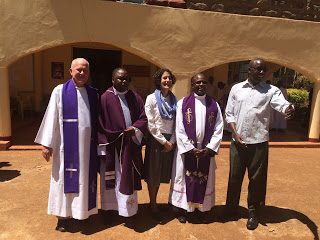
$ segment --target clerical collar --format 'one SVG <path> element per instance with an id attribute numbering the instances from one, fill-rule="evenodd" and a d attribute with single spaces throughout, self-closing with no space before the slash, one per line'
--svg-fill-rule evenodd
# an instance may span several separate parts
<path id="1" fill-rule="evenodd" d="M 205 99 L 206 95 L 205 93 L 203 96 L 200 96 L 195 93 L 194 94 L 195 98 L 201 100 Z"/>
<path id="2" fill-rule="evenodd" d="M 117 91 L 113 86 L 113 88 L 115 95 L 121 95 L 119 96 L 125 95 L 128 91 L 127 89 L 125 92 L 121 92 Z"/>

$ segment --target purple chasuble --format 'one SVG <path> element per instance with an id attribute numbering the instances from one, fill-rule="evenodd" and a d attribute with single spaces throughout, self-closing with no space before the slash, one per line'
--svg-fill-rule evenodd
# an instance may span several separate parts
<path id="1" fill-rule="evenodd" d="M 121 153 L 121 166 L 122 170 L 119 190 L 122 194 L 131 195 L 136 190 L 142 190 L 141 181 L 142 163 L 141 146 L 134 143 L 132 139 L 124 138 L 119 136 L 126 128 L 124 116 L 119 98 L 113 91 L 113 86 L 101 96 L 101 107 L 99 117 L 100 126 L 98 134 L 98 138 L 99 144 L 103 144 L 113 142 L 112 144 L 106 146 L 106 175 L 109 177 L 105 181 L 106 189 L 115 189 L 115 177 L 111 178 L 111 174 L 115 175 L 115 151 L 117 151 L 120 161 L 120 151 Z M 132 126 L 138 128 L 141 132 L 145 132 L 147 125 L 147 118 L 145 114 L 143 101 L 140 96 L 133 91 L 129 90 L 125 95 L 130 113 L 132 124 Z"/>
<path id="2" fill-rule="evenodd" d="M 78 112 L 77 91 L 72 79 L 71 79 L 63 85 L 62 95 L 63 115 L 63 127 L 64 149 L 64 193 L 79 193 L 79 147 L 78 143 L 79 139 L 78 128 Z M 88 184 L 89 188 L 88 211 L 96 207 L 97 183 L 97 154 L 96 150 L 97 140 L 97 130 L 96 126 L 98 97 L 97 90 L 89 86 L 85 85 L 86 91 L 87 91 L 90 108 L 91 129 L 90 150 L 89 175 Z"/>
<path id="3" fill-rule="evenodd" d="M 202 205 L 204 200 L 208 177 L 209 172 L 210 160 L 210 156 L 205 157 L 198 160 L 190 153 L 184 154 L 185 158 L 185 172 L 186 186 L 187 202 L 190 204 L 198 204 Z M 197 148 L 196 127 L 195 100 L 194 92 L 189 96 L 184 98 L 182 106 L 183 122 L 184 128 L 190 142 Z M 204 138 L 202 142 L 202 148 L 203 150 L 210 141 L 213 134 L 218 110 L 216 102 L 210 97 L 207 94 L 205 99 L 206 103 L 206 114 L 205 133 Z"/>

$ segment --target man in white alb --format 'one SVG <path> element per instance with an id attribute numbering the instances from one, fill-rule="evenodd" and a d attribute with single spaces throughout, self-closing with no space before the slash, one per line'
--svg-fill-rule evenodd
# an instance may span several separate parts
<path id="1" fill-rule="evenodd" d="M 174 207 L 178 208 L 178 219 L 181 223 L 185 223 L 187 219 L 186 212 L 192 212 L 197 208 L 201 213 L 200 220 L 204 222 L 209 220 L 207 214 L 203 213 L 210 211 L 215 203 L 215 175 L 216 163 L 214 157 L 218 152 L 222 138 L 223 130 L 223 118 L 218 104 L 209 96 L 205 94 L 207 82 L 203 74 L 200 73 L 191 78 L 192 91 L 191 95 L 182 99 L 177 103 L 176 124 L 176 131 L 177 149 L 175 153 L 173 164 L 169 201 Z"/>
<path id="2" fill-rule="evenodd" d="M 90 73 L 89 68 L 89 63 L 83 58 L 73 59 L 70 70 L 72 78 L 64 84 L 58 85 L 53 91 L 44 117 L 35 140 L 35 142 L 42 145 L 42 155 L 48 162 L 53 154 L 52 172 L 49 195 L 48 210 L 48 214 L 58 216 L 58 221 L 56 230 L 63 232 L 68 230 L 68 218 L 83 220 L 98 212 L 96 194 L 97 196 L 97 154 L 96 150 L 97 140 L 96 124 L 97 118 L 98 95 L 97 90 L 85 84 L 87 81 Z"/>

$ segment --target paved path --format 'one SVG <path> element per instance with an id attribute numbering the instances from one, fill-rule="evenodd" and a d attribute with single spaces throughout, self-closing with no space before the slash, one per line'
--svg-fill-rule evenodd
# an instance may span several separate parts
<path id="1" fill-rule="evenodd" d="M 250 231 L 245 228 L 247 217 L 246 210 L 247 178 L 244 182 L 241 198 L 241 219 L 224 223 L 219 220 L 218 216 L 222 210 L 222 206 L 225 202 L 229 164 L 228 159 L 229 150 L 226 148 L 221 150 L 217 157 L 216 204 L 212 212 L 212 224 L 199 224 L 192 219 L 186 224 L 180 224 L 169 211 L 164 223 L 158 224 L 151 219 L 147 211 L 148 195 L 145 184 L 143 184 L 143 190 L 139 192 L 139 211 L 136 221 L 132 223 L 126 223 L 121 217 L 115 217 L 113 226 L 109 227 L 103 226 L 101 214 L 91 217 L 91 223 L 87 226 L 75 220 L 70 233 L 61 233 L 54 230 L 56 223 L 56 218 L 46 214 L 51 166 L 51 162 L 47 163 L 41 157 L 41 151 L 0 151 L 0 239 L 40 239 L 134 239 L 202 239 L 319 239 L 320 209 L 320 163 L 320 149 L 271 148 L 270 151 L 267 202 L 263 217 L 259 218 L 261 223 L 255 231 Z M 169 185 L 161 185 L 158 199 L 160 203 L 167 203 Z"/>

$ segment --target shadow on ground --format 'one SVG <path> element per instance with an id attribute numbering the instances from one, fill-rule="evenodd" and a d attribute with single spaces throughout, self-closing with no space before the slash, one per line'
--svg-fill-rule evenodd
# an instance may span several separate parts
<path id="1" fill-rule="evenodd" d="M 302 213 L 294 210 L 276 207 L 274 206 L 265 206 L 259 215 L 259 223 L 264 226 L 266 226 L 271 223 L 279 223 L 288 221 L 292 219 L 296 219 L 307 226 L 314 236 L 314 240 L 319 240 L 318 229 L 317 225 L 308 217 Z M 226 222 L 223 218 L 223 213 L 225 206 L 223 205 L 213 207 L 212 222 L 219 222 L 223 223 Z M 242 218 L 247 219 L 248 217 L 248 210 L 243 207 L 239 207 L 237 216 L 228 220 L 229 221 L 236 221 Z"/>
<path id="2" fill-rule="evenodd" d="M 21 171 L 15 170 L 0 170 L 0 182 L 3 182 L 11 180 L 21 175 L 20 172 Z M 0 168 L 4 167 L 8 167 L 12 165 L 8 162 L 0 162 Z"/>
<path id="3" fill-rule="evenodd" d="M 138 214 L 132 217 L 128 218 L 118 216 L 117 211 L 112 211 L 111 216 L 112 214 L 112 222 L 108 219 L 104 219 L 105 216 L 104 211 L 100 210 L 98 214 L 90 217 L 88 221 L 80 221 L 72 219 L 70 221 L 69 231 L 73 233 L 80 232 L 85 235 L 91 235 L 119 225 L 122 225 L 126 227 L 134 230 L 135 232 L 142 233 L 151 229 L 155 227 L 160 224 L 160 225 L 164 225 L 169 222 L 173 220 L 175 217 L 173 212 L 169 210 L 162 213 L 163 220 L 160 222 L 153 220 L 149 212 L 149 204 L 139 204 Z M 159 204 L 161 208 L 161 205 L 167 205 L 165 204 Z"/>
<path id="4" fill-rule="evenodd" d="M 264 209 L 262 216 L 259 220 L 260 224 L 264 225 L 265 226 L 269 223 L 278 223 L 285 222 L 291 219 L 296 219 L 307 226 L 313 234 L 314 235 L 314 239 L 319 240 L 318 229 L 317 225 L 308 217 L 302 213 L 289 209 L 281 208 L 273 206 L 266 206 Z"/>
<path id="5" fill-rule="evenodd" d="M 90 217 L 89 220 L 80 221 L 73 219 L 69 219 L 69 224 L 68 231 L 72 233 L 80 232 L 85 235 L 91 235 L 119 225 L 122 225 L 128 228 L 132 229 L 136 232 L 141 233 L 145 232 L 159 225 L 164 225 L 171 221 L 175 218 L 175 215 L 171 209 L 163 213 L 162 211 L 163 221 L 159 222 L 153 220 L 149 212 L 148 204 L 139 204 L 139 210 L 136 216 L 129 218 L 119 217 L 116 211 L 109 211 L 108 219 L 105 219 L 105 212 L 100 209 L 98 214 Z M 316 224 L 304 214 L 293 210 L 271 206 L 265 206 L 259 216 L 259 223 L 264 226 L 268 226 L 271 223 L 279 223 L 288 221 L 292 219 L 295 219 L 306 225 L 312 233 L 315 240 L 319 240 L 318 229 Z M 237 221 L 240 219 L 248 219 L 248 210 L 243 207 L 239 207 L 237 216 L 227 220 L 223 220 L 223 213 L 225 206 L 223 205 L 216 205 L 208 214 L 207 219 L 209 224 L 216 222 L 224 223 L 232 221 Z M 199 216 L 196 211 L 192 213 L 188 213 L 187 218 L 189 224 L 204 224 L 199 220 Z M 110 213 L 112 216 L 112 223 L 110 220 Z M 163 206 L 167 204 L 159 204 Z"/>

